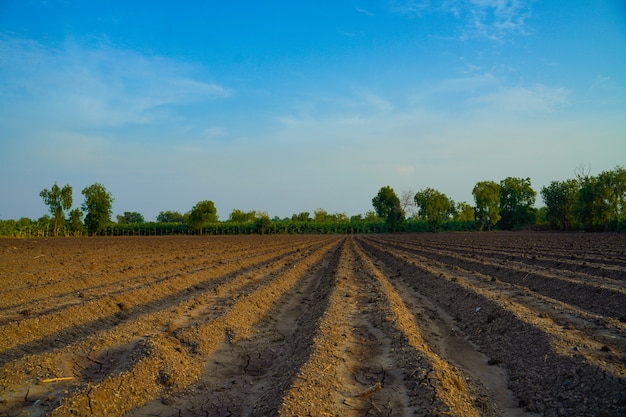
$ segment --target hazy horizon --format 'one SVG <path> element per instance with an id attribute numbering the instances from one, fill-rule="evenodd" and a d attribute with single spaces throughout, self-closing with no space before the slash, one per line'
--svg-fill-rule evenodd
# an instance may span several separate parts
<path id="1" fill-rule="evenodd" d="M 536 192 L 552 181 L 573 178 L 580 163 L 589 167 L 593 175 L 626 164 L 626 5 L 618 0 L 557 2 L 484 0 L 418 1 L 272 2 L 190 2 L 178 7 L 159 1 L 149 4 L 108 1 L 5 1 L 0 6 L 0 187 L 5 197 L 0 204 L 0 219 L 37 218 L 49 213 L 38 193 L 56 183 L 73 187 L 75 208 L 84 200 L 80 190 L 98 181 L 114 196 L 113 215 L 137 211 L 151 222 L 160 211 L 188 212 L 199 200 L 213 200 L 221 220 L 227 219 L 233 209 L 262 211 L 281 218 L 323 207 L 329 213 L 363 214 L 372 209 L 371 200 L 382 186 L 390 185 L 398 193 L 432 187 L 458 202 L 474 203 L 470 192 L 478 181 L 529 176 Z"/>

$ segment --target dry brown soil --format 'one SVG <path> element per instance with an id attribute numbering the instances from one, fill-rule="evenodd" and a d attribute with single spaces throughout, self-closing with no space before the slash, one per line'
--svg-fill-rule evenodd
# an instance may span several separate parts
<path id="1" fill-rule="evenodd" d="M 626 415 L 626 235 L 533 233 L 443 233 L 439 234 L 267 236 L 16 239 L 0 239 L 0 416 L 301 416 L 574 416 L 617 417 Z"/>

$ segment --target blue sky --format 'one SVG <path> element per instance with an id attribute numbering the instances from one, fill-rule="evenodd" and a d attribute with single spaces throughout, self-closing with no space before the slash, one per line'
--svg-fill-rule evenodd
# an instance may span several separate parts
<path id="1" fill-rule="evenodd" d="M 536 192 L 551 181 L 573 178 L 577 165 L 589 165 L 593 175 L 626 163 L 626 3 L 620 0 L 528 1 L 524 0 L 364 1 L 209 1 L 169 2 L 0 0 L 0 219 L 37 218 L 48 211 L 38 194 L 55 183 L 73 186 L 75 208 L 84 200 L 80 190 L 98 181 L 115 197 L 113 212 L 138 211 L 149 221 L 165 209 L 186 212 L 200 200 L 214 200 L 220 219 L 227 219 L 232 209 L 264 211 L 279 218 L 318 208 L 350 215 L 372 211 L 371 200 L 382 186 L 389 185 L 399 193 L 433 187 L 455 200 L 473 204 L 471 189 L 479 181 L 529 176 Z"/>

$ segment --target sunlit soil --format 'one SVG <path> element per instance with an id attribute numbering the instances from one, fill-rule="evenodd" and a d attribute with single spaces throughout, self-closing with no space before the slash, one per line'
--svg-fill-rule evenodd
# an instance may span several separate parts
<path id="1" fill-rule="evenodd" d="M 15 416 L 234 416 L 238 415 L 331 416 L 449 415 L 454 416 L 626 416 L 626 235 L 605 234 L 507 233 L 443 233 L 382 235 L 316 235 L 21 239 L 0 239 L 0 415 Z"/>

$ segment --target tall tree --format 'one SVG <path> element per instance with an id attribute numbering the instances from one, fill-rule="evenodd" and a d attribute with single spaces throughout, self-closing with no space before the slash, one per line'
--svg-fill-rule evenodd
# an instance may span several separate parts
<path id="1" fill-rule="evenodd" d="M 472 193 L 473 194 L 476 206 L 476 211 L 475 216 L 477 221 L 480 222 L 480 227 L 481 231 L 485 227 L 490 231 L 493 225 L 495 225 L 500 219 L 500 185 L 492 181 L 480 181 L 474 187 Z"/>
<path id="2" fill-rule="evenodd" d="M 322 208 L 318 208 L 314 210 L 314 215 L 313 220 L 316 222 L 324 222 L 328 220 L 329 215 L 327 211 Z"/>
<path id="3" fill-rule="evenodd" d="M 85 224 L 90 235 L 95 235 L 100 234 L 111 221 L 112 208 L 112 204 L 114 200 L 111 194 L 107 192 L 105 187 L 98 183 L 96 183 L 81 190 L 86 200 L 82 203 L 82 208 L 86 213 L 85 220 Z"/>
<path id="4" fill-rule="evenodd" d="M 401 194 L 399 198 L 400 198 L 400 205 L 406 216 L 410 217 L 412 213 L 414 204 L 415 191 L 411 189 L 408 190 L 404 190 Z"/>
<path id="5" fill-rule="evenodd" d="M 70 211 L 68 220 L 67 220 L 69 227 L 70 231 L 74 236 L 78 236 L 82 235 L 84 229 L 83 222 L 82 217 L 83 219 L 83 214 L 80 209 L 76 208 L 76 209 Z"/>
<path id="6" fill-rule="evenodd" d="M 212 222 L 216 222 L 218 218 L 216 209 L 213 202 L 209 200 L 205 200 L 199 202 L 194 206 L 190 212 L 188 221 L 192 228 L 199 229 L 201 236 L 203 233 L 203 228 L 208 224 Z"/>
<path id="7" fill-rule="evenodd" d="M 145 220 L 142 214 L 137 212 L 124 212 L 124 214 L 122 215 L 118 215 L 117 218 L 117 222 L 121 224 L 139 223 L 143 223 L 146 221 Z"/>
<path id="8" fill-rule="evenodd" d="M 180 212 L 174 211 L 162 211 L 157 215 L 156 220 L 157 222 L 168 223 L 183 223 L 184 221 L 184 217 Z"/>
<path id="9" fill-rule="evenodd" d="M 53 233 L 55 237 L 58 235 L 58 227 L 64 220 L 65 216 L 64 212 L 72 207 L 72 188 L 70 185 L 66 185 L 61 189 L 55 182 L 50 190 L 44 189 L 40 192 L 40 196 L 43 198 L 44 202 L 49 208 L 50 213 L 53 215 L 54 220 Z"/>
<path id="10" fill-rule="evenodd" d="M 375 222 L 380 221 L 380 218 L 375 211 L 367 211 L 364 216 L 364 220 L 370 222 Z"/>
<path id="11" fill-rule="evenodd" d="M 626 170 L 619 166 L 611 171 L 605 171 L 596 177 L 583 173 L 578 173 L 578 178 L 580 186 L 576 210 L 577 215 L 580 221 L 587 230 L 601 230 L 617 228 L 620 220 L 624 218 L 626 201 Z"/>
<path id="12" fill-rule="evenodd" d="M 260 212 L 256 218 L 255 221 L 255 225 L 257 233 L 262 235 L 268 233 L 272 224 L 271 220 L 268 214 L 264 212 Z"/>
<path id="13" fill-rule="evenodd" d="M 421 190 L 415 194 L 414 199 L 416 207 L 418 207 L 418 215 L 426 220 L 430 224 L 434 231 L 437 231 L 442 222 L 450 217 L 450 216 L 454 211 L 454 202 L 443 193 L 429 187 L 428 188 Z"/>
<path id="14" fill-rule="evenodd" d="M 503 229 L 511 229 L 534 223 L 536 212 L 533 207 L 537 193 L 532 189 L 530 178 L 506 177 L 500 184 L 500 198 L 501 224 Z"/>
<path id="15" fill-rule="evenodd" d="M 392 232 L 401 230 L 405 219 L 405 213 L 402 208 L 400 200 L 393 189 L 389 185 L 381 188 L 376 196 L 372 199 L 372 203 L 377 215 L 381 218 L 385 219 L 385 222 L 388 230 Z"/>
<path id="16" fill-rule="evenodd" d="M 618 166 L 613 169 L 614 170 L 602 172 L 598 177 L 599 181 L 606 190 L 603 194 L 605 195 L 605 201 L 609 211 L 611 220 L 616 226 L 620 219 L 626 215 L 626 168 Z"/>
<path id="17" fill-rule="evenodd" d="M 474 209 L 471 205 L 466 202 L 460 202 L 456 204 L 454 215 L 454 219 L 460 221 L 467 222 L 471 222 L 475 221 L 475 214 Z"/>
<path id="18" fill-rule="evenodd" d="M 568 230 L 572 228 L 575 218 L 575 211 L 579 190 L 579 184 L 577 180 L 572 179 L 564 181 L 552 181 L 549 185 L 542 188 L 540 192 L 543 200 L 546 206 L 546 217 L 551 226 L 564 230 Z"/>
<path id="19" fill-rule="evenodd" d="M 255 222 L 257 218 L 257 213 L 254 211 L 244 212 L 238 209 L 233 209 L 230 215 L 229 220 L 233 222 L 242 223 Z"/>
<path id="20" fill-rule="evenodd" d="M 346 213 L 344 212 L 339 212 L 332 215 L 334 216 L 334 220 L 339 223 L 346 223 L 350 221 L 350 219 Z"/>
<path id="21" fill-rule="evenodd" d="M 311 220 L 309 212 L 301 212 L 297 214 L 293 214 L 291 218 L 292 221 L 306 222 Z"/>

